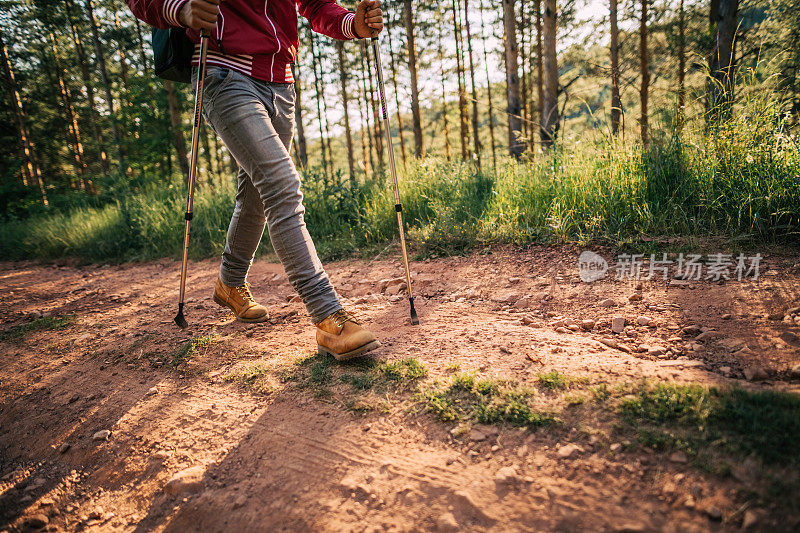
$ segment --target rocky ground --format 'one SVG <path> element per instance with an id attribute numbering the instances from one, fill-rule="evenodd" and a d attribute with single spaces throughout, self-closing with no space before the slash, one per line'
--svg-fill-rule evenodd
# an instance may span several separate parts
<path id="1" fill-rule="evenodd" d="M 215 260 L 192 263 L 188 282 L 187 331 L 172 325 L 179 268 L 175 262 L 75 267 L 26 263 L 0 263 L 0 530 L 175 531 L 326 530 L 383 531 L 442 530 L 664 531 L 795 530 L 800 527 L 797 452 L 737 447 L 736 439 L 701 439 L 704 426 L 676 425 L 685 418 L 646 419 L 637 409 L 660 382 L 689 397 L 697 390 L 744 390 L 754 398 L 766 392 L 772 415 L 791 432 L 797 427 L 781 416 L 797 406 L 800 382 L 800 264 L 796 255 L 769 255 L 762 260 L 759 280 L 697 281 L 678 279 L 580 281 L 576 266 L 579 249 L 550 247 L 521 250 L 496 249 L 472 256 L 415 261 L 412 266 L 421 326 L 410 326 L 399 262 L 350 260 L 329 265 L 330 276 L 349 307 L 376 332 L 384 346 L 366 362 L 344 365 L 314 355 L 313 329 L 278 264 L 257 262 L 250 275 L 255 295 L 271 310 L 268 324 L 242 325 L 210 300 L 217 267 Z M 674 405 L 674 394 L 665 400 L 670 414 L 689 405 Z M 758 435 L 743 433 L 742 442 L 758 442 Z M 471 400 L 481 409 L 463 410 Z"/>

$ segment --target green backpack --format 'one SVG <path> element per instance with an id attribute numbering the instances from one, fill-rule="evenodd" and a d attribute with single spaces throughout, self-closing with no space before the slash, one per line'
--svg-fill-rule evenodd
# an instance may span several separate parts
<path id="1" fill-rule="evenodd" d="M 152 45 L 154 53 L 154 66 L 155 74 L 162 79 L 183 83 L 191 83 L 191 61 L 194 50 L 194 45 L 187 36 L 185 28 L 154 29 L 152 31 Z"/>

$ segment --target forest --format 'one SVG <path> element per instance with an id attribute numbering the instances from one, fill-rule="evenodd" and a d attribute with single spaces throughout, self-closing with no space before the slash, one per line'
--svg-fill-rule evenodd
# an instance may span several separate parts
<path id="1" fill-rule="evenodd" d="M 381 38 L 394 143 L 412 242 L 424 254 L 446 254 L 493 242 L 628 242 L 643 235 L 711 235 L 743 242 L 795 242 L 800 228 L 797 135 L 800 101 L 800 5 L 795 0 L 619 1 L 460 0 L 419 3 L 385 0 L 386 29 Z M 134 18 L 124 3 L 101 0 L 4 0 L 0 11 L 3 72 L 0 140 L 0 256 L 11 259 L 73 256 L 87 260 L 155 258 L 179 254 L 193 104 L 190 85 L 159 80 L 153 73 L 150 28 Z M 294 68 L 297 102 L 293 155 L 303 174 L 309 227 L 324 257 L 342 257 L 394 239 L 392 207 L 386 178 L 387 162 L 372 58 L 364 41 L 338 42 L 313 33 L 301 17 L 300 48 Z M 202 129 L 197 217 L 191 250 L 195 258 L 219 254 L 229 214 L 237 165 L 210 127 Z"/>
<path id="2" fill-rule="evenodd" d="M 210 69 L 205 78 L 208 123 L 196 132 L 194 87 L 155 76 L 151 28 L 135 18 L 123 0 L 0 0 L 0 532 L 402 532 L 589 531 L 606 533 L 800 531 L 800 0 L 381 0 L 384 25 L 376 54 L 369 39 L 341 41 L 313 32 L 301 16 L 296 62 L 261 71 L 295 78 L 293 88 L 248 77 L 265 42 L 243 39 L 252 50 L 230 55 L 212 45 L 208 64 L 247 64 L 249 71 Z M 335 36 L 367 35 L 377 15 L 371 1 L 338 0 L 351 14 L 323 0 L 227 0 L 218 13 L 257 12 L 239 35 L 270 36 L 268 7 L 279 13 L 293 46 L 293 5 L 329 10 L 314 26 Z M 213 25 L 192 10 L 216 16 L 217 0 L 168 1 L 143 17 L 157 24 L 177 13 L 203 28 Z M 387 117 L 382 112 L 379 72 L 385 81 Z"/>

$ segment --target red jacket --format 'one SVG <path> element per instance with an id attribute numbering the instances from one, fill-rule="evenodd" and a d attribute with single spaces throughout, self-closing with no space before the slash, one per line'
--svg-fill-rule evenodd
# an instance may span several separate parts
<path id="1" fill-rule="evenodd" d="M 353 25 L 355 14 L 338 5 L 335 0 L 223 0 L 220 5 L 220 13 L 209 43 L 207 63 L 233 69 L 264 81 L 291 83 L 293 79 L 290 66 L 296 56 L 298 44 L 297 11 L 309 21 L 313 30 L 339 40 L 356 39 Z M 180 27 L 178 12 L 188 0 L 126 0 L 133 14 L 139 19 L 156 28 Z M 199 32 L 187 28 L 187 34 L 194 43 L 199 43 Z M 196 48 L 193 64 L 197 64 L 200 50 Z"/>

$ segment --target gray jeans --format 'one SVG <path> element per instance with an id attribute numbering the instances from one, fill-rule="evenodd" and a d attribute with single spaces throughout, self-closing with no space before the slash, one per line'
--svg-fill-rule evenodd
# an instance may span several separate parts
<path id="1" fill-rule="evenodd" d="M 313 321 L 318 322 L 343 307 L 319 259 L 305 224 L 300 177 L 289 154 L 293 135 L 295 94 L 294 85 L 263 82 L 230 69 L 208 66 L 205 80 L 203 110 L 205 118 L 230 151 L 239 165 L 238 184 L 235 207 L 229 227 L 220 272 L 221 281 L 229 286 L 239 286 L 245 283 L 250 266 L 266 225 L 274 249 L 283 265 L 291 284 L 302 298 Z"/>

